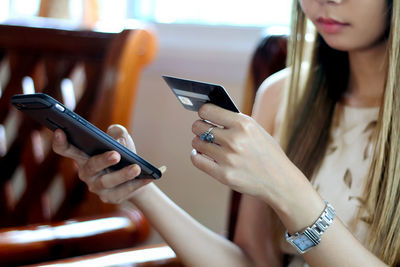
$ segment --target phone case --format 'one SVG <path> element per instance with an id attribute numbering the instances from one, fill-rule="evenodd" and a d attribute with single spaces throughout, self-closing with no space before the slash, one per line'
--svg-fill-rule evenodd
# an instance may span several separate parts
<path id="1" fill-rule="evenodd" d="M 147 178 L 151 177 L 157 180 L 162 175 L 160 170 L 136 154 L 119 143 L 111 137 L 77 114 L 65 107 L 64 105 L 48 95 L 41 93 L 29 94 L 14 95 L 11 99 L 11 103 L 18 109 L 53 131 L 59 128 L 63 130 L 66 134 L 69 142 L 91 156 L 103 153 L 107 151 L 115 150 L 121 155 L 121 159 L 119 163 L 109 168 L 117 170 L 134 163 L 138 164 L 142 168 L 142 173 L 137 178 Z"/>

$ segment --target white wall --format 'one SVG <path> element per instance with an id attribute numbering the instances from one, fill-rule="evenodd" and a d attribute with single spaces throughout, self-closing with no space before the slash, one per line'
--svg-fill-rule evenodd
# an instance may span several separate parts
<path id="1" fill-rule="evenodd" d="M 156 60 L 148 66 L 142 74 L 134 117 L 132 132 L 138 153 L 157 166 L 165 165 L 169 168 L 162 178 L 155 183 L 180 206 L 202 223 L 218 233 L 224 234 L 226 230 L 230 191 L 208 176 L 197 170 L 191 163 L 190 158 L 192 134 L 191 125 L 198 118 L 196 113 L 185 110 L 161 78 L 162 73 L 186 78 L 221 84 L 228 90 L 236 104 L 241 108 L 243 89 L 248 63 L 257 43 L 263 32 L 263 28 L 228 27 L 212 26 L 155 24 L 154 28 L 159 39 L 159 50 Z M 155 235 L 152 242 L 160 242 L 159 236 Z"/>

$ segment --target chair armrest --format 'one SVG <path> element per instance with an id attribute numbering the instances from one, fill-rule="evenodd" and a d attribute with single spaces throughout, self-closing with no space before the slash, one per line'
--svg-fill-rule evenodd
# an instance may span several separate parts
<path id="1" fill-rule="evenodd" d="M 165 244 L 160 244 L 158 245 L 148 246 L 135 248 L 118 250 L 110 252 L 100 253 L 68 259 L 54 261 L 41 264 L 29 265 L 32 266 L 61 266 L 64 264 L 70 267 L 87 266 L 129 266 L 144 267 L 157 266 L 180 267 L 184 266 L 179 260 L 172 249 Z"/>
<path id="2" fill-rule="evenodd" d="M 141 243 L 146 240 L 150 233 L 150 227 L 147 221 L 139 211 L 135 210 L 119 210 L 112 213 L 100 216 L 80 219 L 74 219 L 46 225 L 35 225 L 13 228 L 5 228 L 0 231 L 0 265 L 14 265 L 29 264 L 47 261 L 99 252 L 131 247 Z"/>

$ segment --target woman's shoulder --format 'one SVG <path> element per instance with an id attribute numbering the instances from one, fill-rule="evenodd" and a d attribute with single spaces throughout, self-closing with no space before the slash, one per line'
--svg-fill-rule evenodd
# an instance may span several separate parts
<path id="1" fill-rule="evenodd" d="M 277 114 L 281 105 L 284 88 L 285 88 L 290 76 L 290 69 L 286 68 L 270 76 L 262 83 L 257 92 L 253 109 L 252 115 L 257 121 L 261 125 L 272 135 L 274 134 L 274 128 Z"/>

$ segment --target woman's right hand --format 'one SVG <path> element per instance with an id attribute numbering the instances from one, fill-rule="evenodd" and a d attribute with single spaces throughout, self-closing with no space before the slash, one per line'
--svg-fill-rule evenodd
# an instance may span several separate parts
<path id="1" fill-rule="evenodd" d="M 53 149 L 56 153 L 74 160 L 78 167 L 78 174 L 80 179 L 87 184 L 89 190 L 99 196 L 103 202 L 117 204 L 129 199 L 134 200 L 135 195 L 140 193 L 138 189 L 153 181 L 153 179 L 134 179 L 140 174 L 141 170 L 140 165 L 133 164 L 116 171 L 109 171 L 108 167 L 116 164 L 120 161 L 121 157 L 119 153 L 115 151 L 110 151 L 94 156 L 90 157 L 82 151 L 68 143 L 65 133 L 58 128 L 55 132 L 53 142 Z M 123 145 L 134 152 L 136 151 L 134 143 L 131 137 L 125 128 L 119 125 L 112 125 L 108 128 L 107 133 Z"/>

